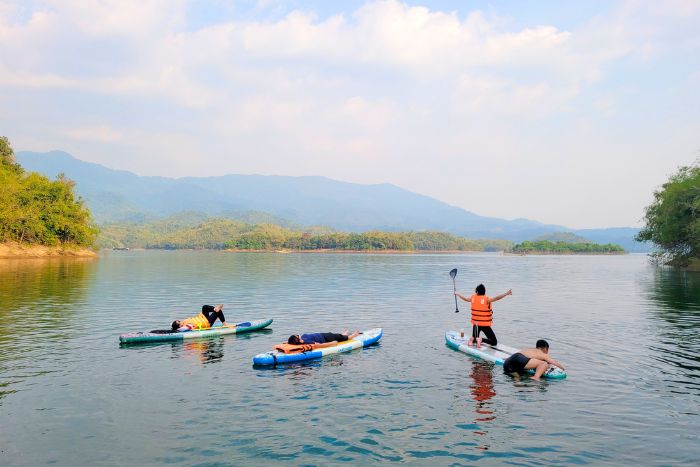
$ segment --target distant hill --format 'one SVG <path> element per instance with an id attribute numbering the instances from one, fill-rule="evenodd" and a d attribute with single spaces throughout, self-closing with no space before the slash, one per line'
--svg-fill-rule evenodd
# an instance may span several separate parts
<path id="1" fill-rule="evenodd" d="M 534 239 L 534 241 L 547 241 L 555 243 L 557 242 L 570 243 L 593 243 L 589 240 L 581 236 L 575 234 L 571 232 L 553 232 L 546 234 L 542 235 Z"/>
<path id="2" fill-rule="evenodd" d="M 424 195 L 417 194 L 390 184 L 365 185 L 338 181 L 318 176 L 297 177 L 250 175 L 227 175 L 212 177 L 187 177 L 178 179 L 137 175 L 127 171 L 114 170 L 97 164 L 82 161 L 61 150 L 46 153 L 18 152 L 17 159 L 26 169 L 52 176 L 62 172 L 77 182 L 77 191 L 86 201 L 98 223 L 129 221 L 149 221 L 186 211 L 256 223 L 269 222 L 291 227 L 297 225 L 324 225 L 344 231 L 359 232 L 375 229 L 389 231 L 442 231 L 470 238 L 505 239 L 516 242 L 535 238 L 548 233 L 571 230 L 561 226 L 545 224 L 527 219 L 508 220 L 481 216 Z M 573 231 L 599 243 L 617 242 L 629 251 L 641 251 L 645 246 L 634 242 L 633 237 L 639 229 L 620 228 Z M 247 216 L 259 219 L 241 219 Z"/>

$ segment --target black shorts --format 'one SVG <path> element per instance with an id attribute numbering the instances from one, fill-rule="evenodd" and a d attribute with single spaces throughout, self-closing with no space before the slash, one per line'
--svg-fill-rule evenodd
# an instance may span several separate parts
<path id="1" fill-rule="evenodd" d="M 330 333 L 321 333 L 325 340 L 325 342 L 331 342 L 335 341 L 340 342 L 347 341 L 348 339 L 349 338 L 345 335 L 336 333 L 332 333 L 328 332 Z"/>
<path id="2" fill-rule="evenodd" d="M 519 373 L 523 371 L 530 359 L 521 353 L 516 352 L 505 360 L 503 366 L 505 373 L 511 373 L 515 372 Z"/>

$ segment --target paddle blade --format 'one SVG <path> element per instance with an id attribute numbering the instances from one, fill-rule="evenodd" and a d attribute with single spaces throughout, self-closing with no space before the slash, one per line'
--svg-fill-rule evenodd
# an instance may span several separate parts
<path id="1" fill-rule="evenodd" d="M 457 274 L 457 269 L 455 268 L 456 269 L 452 269 L 449 274 L 450 274 L 450 275 L 454 280 Z"/>

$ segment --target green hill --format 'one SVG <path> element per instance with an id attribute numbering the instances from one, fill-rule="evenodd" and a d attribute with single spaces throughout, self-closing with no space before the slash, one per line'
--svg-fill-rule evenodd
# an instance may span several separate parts
<path id="1" fill-rule="evenodd" d="M 588 239 L 581 236 L 577 235 L 572 232 L 553 232 L 551 233 L 545 234 L 538 237 L 533 241 L 547 241 L 557 243 L 557 242 L 566 243 L 595 243 Z"/>
<path id="2" fill-rule="evenodd" d="M 218 218 L 201 219 L 201 215 L 180 215 L 148 223 L 116 223 L 104 225 L 97 243 L 103 247 L 120 247 L 158 249 L 216 249 L 263 250 L 289 249 L 298 250 L 390 250 L 411 251 L 415 250 L 434 251 L 494 251 L 511 249 L 511 242 L 503 240 L 471 240 L 442 232 L 394 232 L 372 231 L 361 233 L 341 232 L 325 227 L 297 228 L 293 229 L 269 223 L 251 224 L 242 221 Z"/>

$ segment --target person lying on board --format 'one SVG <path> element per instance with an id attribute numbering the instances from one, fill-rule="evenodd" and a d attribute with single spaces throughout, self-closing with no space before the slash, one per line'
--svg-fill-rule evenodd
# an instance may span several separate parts
<path id="1" fill-rule="evenodd" d="M 327 332 L 328 333 L 315 333 L 296 335 L 291 335 L 289 338 L 287 343 L 291 345 L 311 345 L 313 349 L 318 348 L 329 347 L 345 341 L 353 339 L 361 333 L 357 331 L 350 333 L 346 330 L 339 334 Z"/>
<path id="2" fill-rule="evenodd" d="M 540 378 L 549 367 L 549 365 L 553 365 L 565 370 L 564 365 L 548 356 L 549 346 L 547 341 L 541 339 L 536 342 L 536 348 L 523 349 L 513 354 L 505 360 L 503 365 L 504 373 L 520 373 L 526 370 L 535 370 L 535 374 L 531 379 L 539 380 Z"/>
<path id="3" fill-rule="evenodd" d="M 196 316 L 180 320 L 173 321 L 171 326 L 173 331 L 184 332 L 194 330 L 199 330 L 211 328 L 218 318 L 220 321 L 222 326 L 227 326 L 223 312 L 224 304 L 220 304 L 216 306 L 204 305 L 203 304 L 201 313 Z"/>
<path id="4" fill-rule="evenodd" d="M 467 297 L 458 292 L 454 292 L 455 295 L 465 301 L 470 302 L 471 306 L 471 315 L 472 333 L 466 345 L 470 346 L 476 341 L 476 347 L 480 349 L 482 341 L 488 345 L 497 346 L 497 340 L 496 336 L 492 329 L 493 321 L 493 316 L 492 303 L 512 294 L 512 289 L 502 294 L 492 297 L 487 296 L 484 284 L 479 284 L 475 289 L 475 294 Z M 485 340 L 478 336 L 483 331 L 486 336 Z"/>

